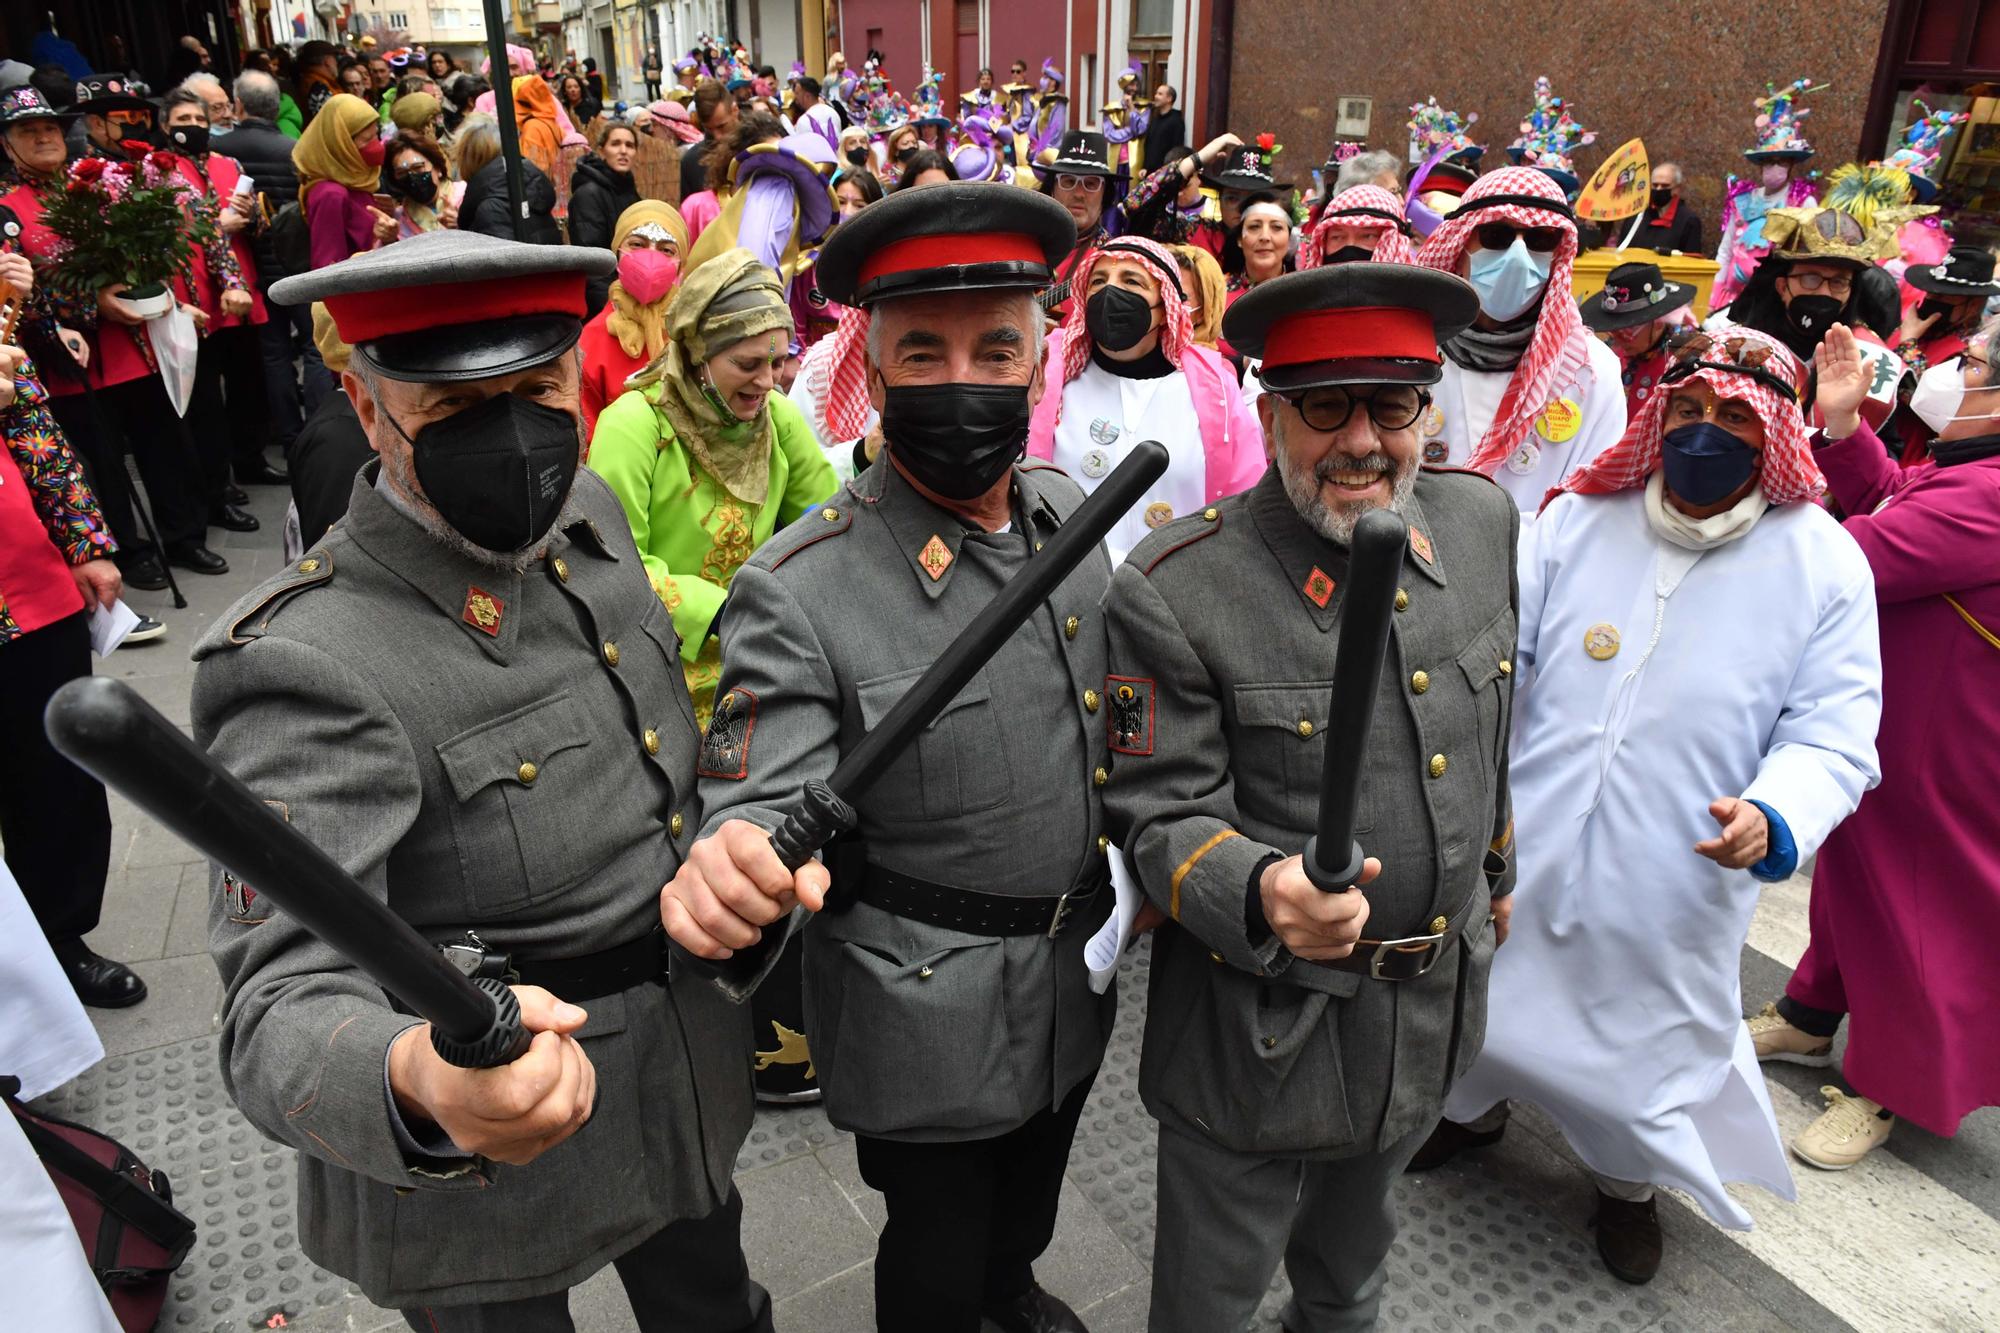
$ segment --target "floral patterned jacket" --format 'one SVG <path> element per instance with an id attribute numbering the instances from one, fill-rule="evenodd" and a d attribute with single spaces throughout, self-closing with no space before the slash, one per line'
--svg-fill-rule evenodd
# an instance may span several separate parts
<path id="1" fill-rule="evenodd" d="M 111 556 L 117 548 L 78 461 L 47 406 L 47 395 L 31 363 L 17 371 L 15 403 L 0 411 L 0 434 L 4 434 L 8 454 L 21 475 L 44 533 L 69 567 Z M 0 584 L 0 645 L 19 637 L 24 632 L 7 607 L 5 586 Z M 9 530 L 0 533 L 0 543 L 16 548 L 32 535 Z M 11 571 L 14 561 L 0 558 L 0 570 Z"/>

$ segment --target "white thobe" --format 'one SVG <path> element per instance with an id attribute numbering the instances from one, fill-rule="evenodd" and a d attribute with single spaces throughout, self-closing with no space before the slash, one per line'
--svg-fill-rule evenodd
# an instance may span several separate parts
<path id="1" fill-rule="evenodd" d="M 1463 1124 L 1510 1097 L 1543 1106 L 1588 1168 L 1604 1176 L 1685 1190 L 1721 1225 L 1747 1229 L 1751 1218 L 1724 1190 L 1723 1181 L 1752 1181 L 1790 1200 L 1796 1195 L 1763 1080 L 1741 1019 L 1739 964 L 1760 885 L 1747 871 L 1725 869 L 1692 850 L 1719 830 L 1706 807 L 1732 795 L 1768 804 L 1786 822 L 1803 861 L 1876 781 L 1881 672 L 1873 577 L 1859 546 L 1827 512 L 1806 502 L 1771 509 L 1743 536 L 1701 554 L 1662 541 L 1648 524 L 1640 488 L 1609 496 L 1561 495 L 1521 537 L 1519 671 L 1509 763 L 1519 869 L 1510 937 L 1493 963 L 1485 1048 L 1446 1102 L 1446 1116 Z"/>
<path id="2" fill-rule="evenodd" d="M 1588 361 L 1572 382 L 1557 387 L 1547 404 L 1539 404 L 1514 453 L 1496 468 L 1493 477 L 1514 498 L 1525 519 L 1533 519 L 1547 495 L 1574 470 L 1590 462 L 1623 434 L 1626 423 L 1622 367 L 1610 348 L 1592 336 Z M 1424 463 L 1463 467 L 1489 429 L 1513 372 L 1468 372 L 1447 358 L 1440 382 L 1432 387 L 1432 407 L 1420 421 L 1421 456 Z M 1580 420 L 1570 421 L 1570 412 L 1580 412 Z"/>
<path id="3" fill-rule="evenodd" d="M 1152 530 L 1176 517 L 1200 510 L 1206 502 L 1207 464 L 1191 393 L 1185 376 L 1178 372 L 1143 380 L 1117 376 L 1093 363 L 1063 389 L 1062 417 L 1055 429 L 1052 461 L 1074 479 L 1087 495 L 1142 441 L 1157 440 L 1169 450 L 1168 469 L 1108 533 L 1104 543 L 1115 566 Z"/>

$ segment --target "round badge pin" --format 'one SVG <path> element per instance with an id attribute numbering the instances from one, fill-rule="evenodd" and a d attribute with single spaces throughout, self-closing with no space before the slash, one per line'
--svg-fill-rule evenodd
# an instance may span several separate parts
<path id="1" fill-rule="evenodd" d="M 1525 475 L 1534 471 L 1539 464 L 1541 449 L 1531 441 L 1523 444 L 1505 463 L 1508 470 L 1518 475 Z"/>
<path id="2" fill-rule="evenodd" d="M 1425 436 L 1436 436 L 1442 433 L 1445 423 L 1445 416 L 1440 406 L 1433 402 L 1426 410 L 1423 416 L 1420 433 Z"/>
<path id="3" fill-rule="evenodd" d="M 1089 428 L 1089 435 L 1093 442 L 1099 445 L 1108 446 L 1116 442 L 1121 432 L 1120 427 L 1107 419 L 1099 417 L 1093 420 Z"/>
<path id="4" fill-rule="evenodd" d="M 1440 465 L 1446 462 L 1449 456 L 1449 444 L 1441 439 L 1432 438 L 1425 441 L 1423 445 L 1423 463 L 1431 465 Z"/>
<path id="5" fill-rule="evenodd" d="M 1081 464 L 1081 470 L 1085 476 L 1093 479 L 1102 477 L 1107 474 L 1111 467 L 1109 455 L 1102 449 L 1093 448 L 1087 451 L 1083 457 Z"/>
<path id="6" fill-rule="evenodd" d="M 1159 528 L 1172 520 L 1175 514 L 1171 506 L 1163 502 L 1155 502 L 1147 506 L 1144 515 L 1144 521 L 1149 528 Z"/>
<path id="7" fill-rule="evenodd" d="M 1584 648 L 1588 656 L 1595 660 L 1604 661 L 1616 656 L 1621 646 L 1620 634 L 1616 627 L 1607 622 L 1601 622 L 1588 627 L 1584 636 Z"/>
<path id="8" fill-rule="evenodd" d="M 1573 438 L 1581 428 L 1582 416 L 1579 405 L 1574 399 L 1562 398 L 1549 402 L 1537 419 L 1537 432 L 1546 440 L 1552 443 L 1564 443 Z"/>

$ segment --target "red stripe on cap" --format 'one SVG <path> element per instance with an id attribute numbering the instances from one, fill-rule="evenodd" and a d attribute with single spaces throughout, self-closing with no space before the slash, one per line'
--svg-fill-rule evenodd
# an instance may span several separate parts
<path id="1" fill-rule="evenodd" d="M 584 274 L 571 271 L 537 273 L 514 278 L 420 285 L 330 296 L 324 301 L 343 341 L 358 344 L 397 334 L 532 315 L 564 314 L 582 318 L 586 312 Z"/>
<path id="2" fill-rule="evenodd" d="M 1263 365 L 1271 368 L 1339 359 L 1395 357 L 1436 362 L 1440 361 L 1433 321 L 1425 311 L 1401 307 L 1359 307 L 1309 311 L 1276 320 L 1265 337 Z"/>
<path id="3" fill-rule="evenodd" d="M 980 232 L 918 236 L 893 242 L 872 253 L 859 270 L 858 283 L 865 283 L 891 275 L 932 268 L 995 262 L 1021 262 L 1046 266 L 1048 259 L 1040 243 L 1028 234 Z"/>

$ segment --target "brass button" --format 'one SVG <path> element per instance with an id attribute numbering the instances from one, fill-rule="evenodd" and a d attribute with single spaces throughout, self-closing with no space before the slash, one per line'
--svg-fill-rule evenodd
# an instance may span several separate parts
<path id="1" fill-rule="evenodd" d="M 1100 855 L 1108 854 L 1110 844 L 1108 836 L 1104 835 L 1099 835 L 1097 839 L 1097 849 Z"/>
<path id="2" fill-rule="evenodd" d="M 1297 733 L 1302 738 L 1309 738 L 1314 734 L 1315 730 L 1313 723 L 1309 720 L 1301 720 L 1297 725 Z"/>
<path id="3" fill-rule="evenodd" d="M 1399 612 L 1407 610 L 1410 603 L 1409 595 L 1405 589 L 1399 588 L 1395 594 L 1394 603 L 1394 609 Z"/>
<path id="4" fill-rule="evenodd" d="M 1432 778 L 1440 778 L 1445 775 L 1448 765 L 1447 757 L 1440 753 L 1432 756 L 1429 762 L 1429 773 Z"/>
<path id="5" fill-rule="evenodd" d="M 642 743 L 648 755 L 658 755 L 660 748 L 660 739 L 656 730 L 647 727 L 642 734 Z"/>
<path id="6" fill-rule="evenodd" d="M 606 640 L 602 648 L 602 656 L 607 665 L 615 668 L 619 661 L 619 651 L 615 642 Z"/>
<path id="7" fill-rule="evenodd" d="M 1071 616 L 1065 621 L 1064 630 L 1066 638 L 1074 640 L 1080 628 L 1080 617 Z"/>
<path id="8" fill-rule="evenodd" d="M 682 835 L 685 825 L 683 813 L 675 812 L 670 819 L 670 834 L 676 838 Z"/>
<path id="9" fill-rule="evenodd" d="M 1210 956 L 1213 963 L 1220 964 L 1224 961 L 1223 956 L 1218 952 L 1211 951 Z"/>
<path id="10" fill-rule="evenodd" d="M 1430 686 L 1430 679 L 1426 671 L 1419 669 L 1412 674 L 1411 681 L 1411 686 L 1413 693 L 1422 694 L 1426 692 Z"/>
<path id="11" fill-rule="evenodd" d="M 1273 1049 L 1277 1045 L 1278 1039 L 1272 1035 L 1267 1035 L 1262 1038 L 1262 1045 L 1267 1049 Z"/>
<path id="12" fill-rule="evenodd" d="M 308 558 L 301 561 L 297 567 L 299 572 L 307 574 L 315 573 L 320 567 L 320 561 L 315 558 Z"/>
<path id="13" fill-rule="evenodd" d="M 569 576 L 569 569 L 564 559 L 557 557 L 552 562 L 552 568 L 560 582 L 567 583 Z"/>
<path id="14" fill-rule="evenodd" d="M 537 779 L 539 772 L 537 765 L 531 761 L 525 761 L 517 768 L 517 777 L 523 784 L 532 785 Z"/>
<path id="15" fill-rule="evenodd" d="M 1445 931 L 1449 923 L 1447 918 L 1441 915 L 1434 918 L 1430 924 L 1430 933 L 1434 935 L 1441 934 Z"/>
<path id="16" fill-rule="evenodd" d="M 1214 522 L 1219 519 L 1219 510 L 1215 507 L 1211 506 L 1203 510 L 1202 516 L 1205 521 Z"/>
<path id="17" fill-rule="evenodd" d="M 840 512 L 836 508 L 829 507 L 822 509 L 821 514 L 823 520 L 830 522 L 837 521 L 840 516 Z"/>
<path id="18" fill-rule="evenodd" d="M 1083 694 L 1083 703 L 1087 712 L 1093 713 L 1097 711 L 1100 703 L 1100 697 L 1094 689 L 1086 689 Z"/>
<path id="19" fill-rule="evenodd" d="M 927 964 L 920 967 L 918 975 L 920 980 L 929 980 L 934 974 L 933 968 Z"/>
<path id="20" fill-rule="evenodd" d="M 1093 775 L 1094 786 L 1101 787 L 1107 784 L 1110 776 L 1107 769 L 1100 766 L 1095 769 Z"/>
<path id="21" fill-rule="evenodd" d="M 734 693 L 730 692 L 722 696 L 717 705 L 717 709 L 721 711 L 725 711 L 733 708 L 735 701 Z"/>
<path id="22" fill-rule="evenodd" d="M 1510 659 L 1502 658 L 1498 664 L 1498 669 L 1502 675 L 1511 675 L 1513 667 Z"/>

